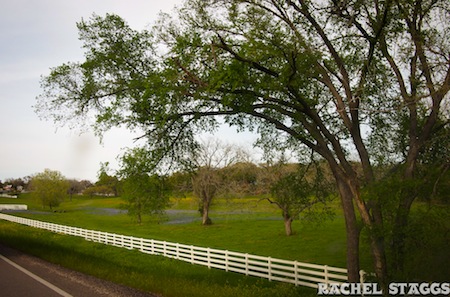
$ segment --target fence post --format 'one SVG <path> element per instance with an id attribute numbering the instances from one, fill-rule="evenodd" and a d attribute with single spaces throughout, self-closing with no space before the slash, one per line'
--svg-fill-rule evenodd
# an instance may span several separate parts
<path id="1" fill-rule="evenodd" d="M 210 249 L 208 246 L 207 251 L 207 260 L 209 270 L 211 267 L 210 262 L 211 262 L 210 259 L 211 261 L 210 256 Z"/>
<path id="2" fill-rule="evenodd" d="M 245 266 L 246 274 L 248 277 L 249 273 L 249 269 L 248 265 L 249 267 L 248 257 L 248 253 L 246 253 L 245 256 Z"/>
<path id="3" fill-rule="evenodd" d="M 325 282 L 328 286 L 329 284 L 328 270 L 328 266 L 326 265 L 324 265 L 324 272 Z"/>
<path id="4" fill-rule="evenodd" d="M 298 272 L 298 262 L 296 261 L 294 261 L 294 274 L 295 282 L 295 286 L 298 286 L 299 277 Z"/>
<path id="5" fill-rule="evenodd" d="M 166 256 L 166 241 L 163 241 L 163 256 Z"/>
<path id="6" fill-rule="evenodd" d="M 194 249 L 193 245 L 190 245 L 190 250 L 191 248 L 190 252 L 191 250 L 191 264 L 194 264 Z"/>
<path id="7" fill-rule="evenodd" d="M 360 270 L 359 272 L 360 278 L 360 282 L 362 285 L 365 281 L 366 272 L 364 270 Z"/>
<path id="8" fill-rule="evenodd" d="M 226 272 L 228 272 L 228 268 L 229 266 L 228 262 L 229 258 L 228 260 L 229 255 L 228 254 L 228 250 L 225 250 L 225 268 Z"/>
<path id="9" fill-rule="evenodd" d="M 360 270 L 359 272 L 360 276 L 360 280 L 361 288 L 363 288 L 363 285 L 365 281 L 366 272 L 364 270 Z M 363 291 L 362 293 L 361 291 L 361 296 L 365 296 Z"/>
<path id="10" fill-rule="evenodd" d="M 269 281 L 272 281 L 272 268 L 271 257 L 268 257 L 268 277 Z"/>

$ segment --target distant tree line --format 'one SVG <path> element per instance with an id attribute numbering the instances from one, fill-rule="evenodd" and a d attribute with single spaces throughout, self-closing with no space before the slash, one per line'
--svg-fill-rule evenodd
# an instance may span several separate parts
<path id="1" fill-rule="evenodd" d="M 187 156 L 184 168 L 164 174 L 150 173 L 146 161 L 149 153 L 141 148 L 131 149 L 121 157 L 121 170 L 115 172 L 110 169 L 108 163 L 101 163 L 97 181 L 93 183 L 86 180 L 66 179 L 60 172 L 47 169 L 40 173 L 22 178 L 10 178 L 0 183 L 0 187 L 11 186 L 12 190 L 19 189 L 33 192 L 33 196 L 41 202 L 43 207 L 55 208 L 66 198 L 72 199 L 73 195 L 122 197 L 129 214 L 142 224 L 143 215 L 162 215 L 170 205 L 170 197 L 181 198 L 188 196 L 196 196 L 203 226 L 213 224 L 210 214 L 210 208 L 214 198 L 230 198 L 257 197 L 277 206 L 280 210 L 288 237 L 292 232 L 292 222 L 302 216 L 319 219 L 333 217 L 329 202 L 338 195 L 331 171 L 324 160 L 310 158 L 308 163 L 288 162 L 282 157 L 274 161 L 258 162 L 250 161 L 250 153 L 237 146 L 210 139 L 199 146 L 195 153 Z M 447 163 L 435 164 L 443 158 L 435 156 L 437 149 L 432 149 L 429 156 L 423 163 L 424 171 L 430 174 L 417 184 L 412 185 L 421 196 L 420 200 L 436 203 L 448 203 L 448 192 L 450 188 Z M 387 177 L 376 187 L 367 189 L 370 195 L 381 196 L 390 194 L 401 183 L 396 178 L 398 170 L 396 166 L 385 166 L 376 169 L 379 175 Z M 361 171 L 363 167 L 357 163 L 353 163 L 354 170 Z M 442 147 L 442 141 L 435 144 Z"/>

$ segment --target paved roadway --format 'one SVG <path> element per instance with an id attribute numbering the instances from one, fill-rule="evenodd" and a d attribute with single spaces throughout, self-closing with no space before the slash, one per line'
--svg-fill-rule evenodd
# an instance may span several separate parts
<path id="1" fill-rule="evenodd" d="M 94 297 L 98 296 L 137 297 L 155 297 L 155 295 L 150 294 L 102 280 L 49 263 L 42 260 L 22 253 L 4 246 L 0 244 L 0 296 L 5 297 L 45 297 L 62 296 L 66 297 L 73 296 L 90 296 Z"/>

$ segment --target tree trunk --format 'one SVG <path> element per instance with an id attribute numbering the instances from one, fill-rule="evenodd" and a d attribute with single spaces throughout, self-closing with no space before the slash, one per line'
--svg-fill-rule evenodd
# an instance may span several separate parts
<path id="1" fill-rule="evenodd" d="M 136 209 L 136 213 L 137 219 L 139 226 L 142 222 L 142 206 L 140 200 L 140 198 L 137 202 Z"/>
<path id="2" fill-rule="evenodd" d="M 384 292 L 388 292 L 388 280 L 386 255 L 385 251 L 384 238 L 383 236 L 378 235 L 376 231 L 370 231 L 371 233 L 370 237 L 371 245 L 371 249 L 374 265 L 375 272 L 379 283 Z"/>
<path id="3" fill-rule="evenodd" d="M 345 173 L 338 170 L 333 170 L 336 180 L 340 196 L 345 219 L 347 240 L 347 258 L 348 282 L 359 282 L 359 273 L 360 269 L 359 262 L 359 244 L 361 227 L 359 227 L 355 209 L 357 209 L 364 225 L 369 229 L 371 249 L 375 272 L 382 286 L 386 285 L 387 275 L 387 266 L 384 245 L 384 240 L 382 233 L 378 233 L 376 221 L 380 220 L 380 218 L 373 219 L 370 215 L 369 211 L 366 205 L 362 200 L 360 196 L 360 191 L 358 183 L 351 177 Z M 382 215 L 377 213 L 378 208 L 372 211 L 377 215 Z"/>
<path id="4" fill-rule="evenodd" d="M 406 229 L 408 224 L 408 219 L 412 203 L 415 199 L 412 197 L 401 197 L 403 198 L 398 208 L 396 216 L 395 223 L 393 229 L 393 239 L 392 243 L 393 257 L 393 261 L 392 265 L 395 273 L 402 273 L 404 268 L 405 248 L 406 233 Z M 408 195 L 407 193 L 403 195 Z"/>
<path id="5" fill-rule="evenodd" d="M 343 190 L 351 192 L 345 195 L 350 195 L 355 202 L 364 227 L 368 229 L 372 258 L 373 256 L 373 266 L 378 280 L 382 287 L 386 288 L 388 277 L 388 273 L 383 232 L 383 225 L 381 211 L 376 201 L 370 201 L 367 203 L 363 201 L 360 195 L 360 189 L 358 184 L 354 179 L 348 178 L 345 183 L 347 188 Z M 369 210 L 368 204 L 371 204 Z M 358 238 L 359 240 L 359 233 Z"/>
<path id="6" fill-rule="evenodd" d="M 406 230 L 408 223 L 408 219 L 413 201 L 415 200 L 417 194 L 410 188 L 402 189 L 399 203 L 393 228 L 393 239 L 392 243 L 393 259 L 392 265 L 396 274 L 403 272 L 404 266 L 406 232 Z M 410 149 L 405 164 L 405 170 L 402 178 L 406 181 L 410 181 L 414 178 L 414 174 L 416 170 L 416 162 L 418 157 L 420 145 L 418 141 L 415 139 L 414 134 L 410 132 Z"/>
<path id="7" fill-rule="evenodd" d="M 287 236 L 291 236 L 292 234 L 292 223 L 293 219 L 291 217 L 287 216 L 284 217 L 284 221 L 285 231 Z"/>
<path id="8" fill-rule="evenodd" d="M 383 221 L 381 209 L 378 203 L 374 201 L 374 205 L 372 207 L 372 220 L 370 223 L 370 234 L 371 248 L 374 264 L 374 268 L 379 282 L 382 287 L 384 292 L 388 292 L 388 270 L 386 257 L 385 240 L 383 226 Z"/>
<path id="9" fill-rule="evenodd" d="M 348 282 L 359 282 L 360 277 L 359 274 L 360 269 L 359 262 L 359 242 L 360 230 L 358 227 L 355 211 L 353 203 L 353 197 L 352 192 L 349 188 L 348 183 L 340 176 L 335 175 L 343 209 L 345 221 L 346 229 L 347 257 Z"/>
<path id="10" fill-rule="evenodd" d="M 209 217 L 209 209 L 210 201 L 209 199 L 205 199 L 204 203 L 203 201 L 202 216 L 202 225 L 210 225 L 212 224 L 212 220 Z"/>

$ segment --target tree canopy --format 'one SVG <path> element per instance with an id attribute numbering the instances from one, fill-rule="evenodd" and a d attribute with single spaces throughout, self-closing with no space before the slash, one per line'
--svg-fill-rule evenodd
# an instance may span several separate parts
<path id="1" fill-rule="evenodd" d="M 323 171 L 318 163 L 313 162 L 308 165 L 299 165 L 294 167 L 281 163 L 271 166 L 270 170 L 275 179 L 271 187 L 271 194 L 272 198 L 266 198 L 269 202 L 276 205 L 281 209 L 285 227 L 285 232 L 287 236 L 292 235 L 292 221 L 299 218 L 301 215 L 305 217 L 315 217 L 318 221 L 333 217 L 333 213 L 327 203 L 331 201 L 331 194 L 332 188 Z"/>
<path id="2" fill-rule="evenodd" d="M 192 169 L 196 169 L 191 176 L 192 186 L 194 194 L 199 199 L 199 210 L 202 216 L 202 225 L 211 225 L 212 221 L 209 216 L 209 212 L 212 201 L 220 192 L 224 193 L 228 191 L 230 184 L 224 179 L 219 170 L 235 164 L 243 159 L 244 152 L 236 146 L 224 143 L 217 139 L 209 139 L 200 141 L 198 148 L 194 152 L 194 154 L 187 156 L 193 166 Z"/>
<path id="3" fill-rule="evenodd" d="M 258 145 L 267 151 L 288 148 L 299 151 L 303 148 L 314 152 L 328 163 L 336 181 L 346 219 L 349 281 L 359 281 L 359 219 L 370 232 L 370 243 L 376 274 L 382 282 L 387 279 L 387 270 L 384 235 L 376 230 L 383 228 L 382 203 L 371 195 L 365 195 L 361 189 L 378 181 L 373 166 L 393 162 L 403 164 L 401 178 L 411 181 L 417 173 L 417 161 L 433 134 L 449 124 L 450 56 L 450 3 L 446 0 L 325 1 L 249 0 L 186 0 L 177 17 L 163 16 L 151 31 L 135 31 L 117 15 L 95 16 L 77 24 L 85 53 L 85 62 L 70 62 L 54 68 L 42 80 L 43 93 L 39 96 L 36 108 L 40 114 L 61 123 L 80 118 L 90 119 L 99 134 L 114 126 L 122 125 L 141 130 L 152 166 L 168 160 L 177 161 L 196 148 L 195 134 L 206 131 L 214 131 L 221 120 L 239 130 L 247 129 L 259 134 Z M 418 196 L 404 191 L 396 206 L 395 231 L 398 239 L 394 244 L 398 257 L 402 257 L 402 230 L 406 225 L 411 204 Z M 353 160 L 361 165 L 361 172 L 354 169 Z"/>
<path id="4" fill-rule="evenodd" d="M 165 176 L 161 176 L 154 173 L 150 174 L 147 172 L 148 168 L 145 163 L 147 151 L 137 148 L 128 150 L 121 158 L 121 170 L 118 172 L 122 179 L 121 184 L 121 197 L 126 200 L 126 206 L 129 215 L 135 217 L 138 223 L 142 223 L 144 215 L 157 215 L 162 216 L 167 208 L 170 204 L 169 195 L 171 188 Z"/>
<path id="5" fill-rule="evenodd" d="M 31 179 L 31 188 L 33 192 L 33 196 L 39 201 L 41 202 L 43 207 L 48 207 L 51 209 L 60 205 L 60 204 L 65 198 L 70 187 L 70 184 L 65 178 L 59 171 L 53 171 L 49 169 L 45 169 L 43 172 L 35 174 Z"/>

